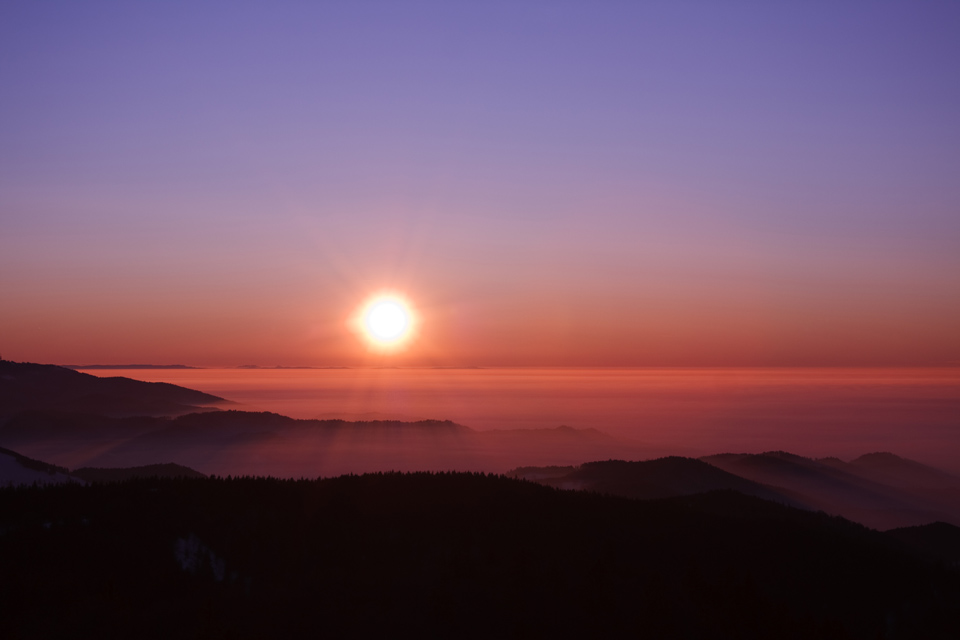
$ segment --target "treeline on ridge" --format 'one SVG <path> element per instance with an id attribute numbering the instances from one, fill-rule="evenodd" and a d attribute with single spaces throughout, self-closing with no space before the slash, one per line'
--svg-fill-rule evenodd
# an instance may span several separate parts
<path id="1" fill-rule="evenodd" d="M 103 637 L 300 637 L 414 633 L 460 637 L 633 636 L 667 638 L 951 638 L 960 635 L 960 580 L 957 569 L 922 561 L 894 539 L 839 518 L 797 510 L 728 491 L 644 502 L 583 492 L 567 492 L 500 476 L 464 473 L 386 473 L 306 481 L 259 478 L 153 478 L 87 486 L 65 485 L 0 490 L 0 598 L 5 610 L 6 638 L 93 634 Z"/>

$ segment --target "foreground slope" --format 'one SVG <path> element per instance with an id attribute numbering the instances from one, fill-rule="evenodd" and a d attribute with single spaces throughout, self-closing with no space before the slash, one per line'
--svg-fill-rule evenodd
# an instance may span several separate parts
<path id="1" fill-rule="evenodd" d="M 954 638 L 960 635 L 960 577 L 954 570 L 918 559 L 894 539 L 843 520 L 781 506 L 730 491 L 663 500 L 638 501 L 551 489 L 531 483 L 483 474 L 422 474 L 349 476 L 320 481 L 151 479 L 109 484 L 0 491 L 0 600 L 5 608 L 6 638 L 93 634 L 103 637 L 289 637 L 407 635 L 458 637 L 851 638 Z"/>

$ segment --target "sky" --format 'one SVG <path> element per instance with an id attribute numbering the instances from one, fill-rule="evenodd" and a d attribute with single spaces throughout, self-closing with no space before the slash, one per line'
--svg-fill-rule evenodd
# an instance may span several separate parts
<path id="1" fill-rule="evenodd" d="M 0 7 L 0 353 L 6 359 L 59 363 L 181 363 L 198 365 L 685 366 L 875 366 L 960 364 L 960 6 L 952 2 L 189 2 L 139 3 L 6 1 Z M 374 350 L 352 329 L 351 320 L 377 292 L 395 292 L 409 301 L 417 319 L 417 334 L 390 354 Z"/>

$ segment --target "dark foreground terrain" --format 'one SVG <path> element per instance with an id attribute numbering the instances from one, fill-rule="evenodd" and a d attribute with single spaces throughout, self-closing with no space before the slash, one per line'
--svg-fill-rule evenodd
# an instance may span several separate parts
<path id="1" fill-rule="evenodd" d="M 260 479 L 139 479 L 85 486 L 74 484 L 0 490 L 0 604 L 4 638 L 75 637 L 329 637 L 415 634 L 428 637 L 860 638 L 960 638 L 960 575 L 956 566 L 916 551 L 910 539 L 873 531 L 842 519 L 794 509 L 730 491 L 646 501 L 559 490 L 499 476 L 415 473 L 351 476 L 315 481 Z"/>

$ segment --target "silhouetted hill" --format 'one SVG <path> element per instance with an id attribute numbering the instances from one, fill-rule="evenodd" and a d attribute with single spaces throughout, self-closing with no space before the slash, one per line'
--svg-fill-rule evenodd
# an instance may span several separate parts
<path id="1" fill-rule="evenodd" d="M 794 509 L 727 491 L 662 500 L 636 501 L 590 493 L 558 491 L 532 483 L 479 474 L 416 474 L 348 476 L 318 481 L 284 481 L 264 479 L 144 479 L 118 483 L 0 491 L 0 566 L 5 638 L 74 636 L 183 638 L 415 637 L 622 637 L 739 639 L 878 638 L 960 638 L 960 574 L 911 556 L 895 539 L 838 518 Z"/>
<path id="2" fill-rule="evenodd" d="M 632 461 L 612 460 L 585 463 L 577 467 L 519 468 L 508 472 L 507 476 L 526 479 L 562 489 L 586 490 L 631 498 L 648 499 L 672 497 L 718 490 L 732 490 L 745 494 L 796 506 L 804 506 L 791 497 L 759 484 L 724 471 L 699 460 L 681 457 L 667 457 L 648 461 Z"/>
<path id="3" fill-rule="evenodd" d="M 814 508 L 846 517 L 879 529 L 885 529 L 928 523 L 940 520 L 960 525 L 960 479 L 930 467 L 887 453 L 869 454 L 849 463 L 833 458 L 815 460 L 783 452 L 768 452 L 760 454 L 722 454 L 707 456 L 700 459 L 717 467 L 750 480 L 789 491 Z"/>
<path id="4" fill-rule="evenodd" d="M 14 451 L 0 447 L 0 454 L 8 456 L 13 458 L 17 461 L 19 465 L 25 468 L 50 474 L 58 473 L 69 474 L 69 470 L 63 467 L 32 459 L 22 455 Z"/>
<path id="5" fill-rule="evenodd" d="M 0 447 L 0 487 L 23 484 L 28 485 L 35 483 L 42 484 L 77 481 L 71 475 L 68 469 L 24 456 L 14 451 Z"/>
<path id="6" fill-rule="evenodd" d="M 166 383 L 138 381 L 120 377 L 99 377 L 58 366 L 0 361 L 0 425 L 15 414 L 26 411 L 55 411 L 96 414 L 114 417 L 176 415 L 208 409 L 227 401 L 216 396 Z"/>
<path id="7" fill-rule="evenodd" d="M 508 471 L 504 475 L 511 478 L 526 480 L 534 482 L 540 482 L 549 486 L 553 486 L 550 482 L 559 480 L 576 470 L 578 466 L 570 465 L 564 466 L 550 465 L 545 467 L 530 466 L 518 467 Z"/>
<path id="8" fill-rule="evenodd" d="M 877 452 L 863 455 L 840 467 L 860 477 L 890 486 L 909 488 L 932 489 L 958 486 L 958 478 L 941 470 L 886 452 Z"/>
<path id="9" fill-rule="evenodd" d="M 71 474 L 88 482 L 116 482 L 139 478 L 205 478 L 205 475 L 188 467 L 171 463 L 124 468 L 93 468 L 89 467 L 76 469 Z"/>
<path id="10" fill-rule="evenodd" d="M 158 477 L 163 478 L 205 478 L 206 476 L 188 467 L 172 463 L 160 464 L 126 468 L 81 468 L 71 471 L 66 468 L 30 458 L 8 449 L 0 447 L 0 486 L 31 484 L 35 482 L 41 484 L 84 481 L 89 482 L 115 482 L 138 478 Z"/>

